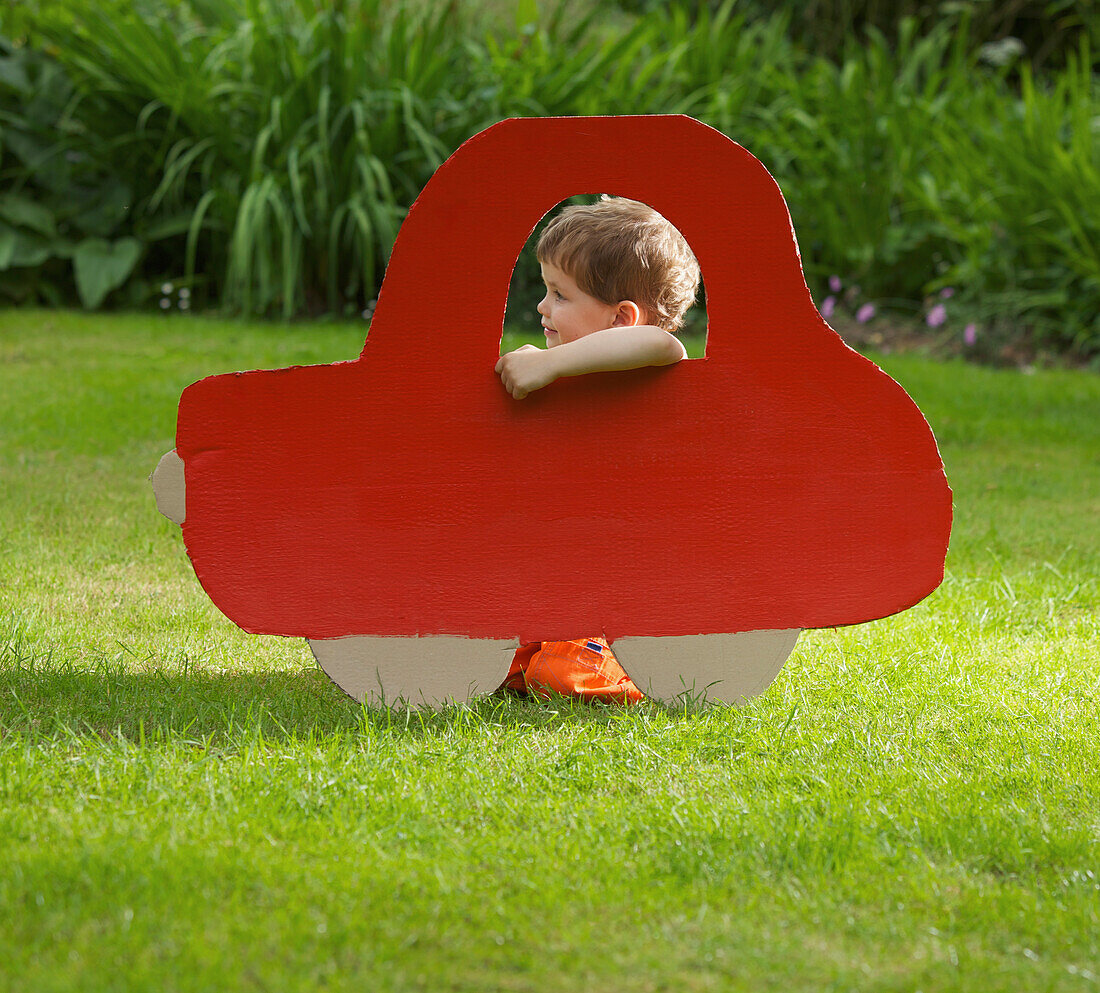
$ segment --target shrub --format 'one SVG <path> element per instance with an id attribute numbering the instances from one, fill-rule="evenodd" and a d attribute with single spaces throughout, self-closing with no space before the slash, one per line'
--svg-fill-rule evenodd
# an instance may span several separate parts
<path id="1" fill-rule="evenodd" d="M 865 302 L 917 314 L 924 299 L 948 284 L 957 289 L 952 318 L 1030 331 L 1051 347 L 1100 353 L 1100 187 L 1100 99 L 1086 34 L 1062 71 L 1036 76 L 1026 64 L 991 66 L 968 33 L 970 3 L 926 30 L 910 18 L 888 36 L 872 27 L 827 57 L 800 45 L 794 10 L 758 17 L 736 3 L 662 4 L 611 24 L 598 4 L 580 18 L 559 3 L 540 14 L 531 1 L 518 4 L 515 26 L 484 27 L 471 7 L 377 0 L 70 0 L 22 8 L 17 22 L 28 43 L 0 52 L 0 179 L 0 293 L 14 299 L 124 303 L 152 299 L 166 277 L 229 310 L 253 314 L 358 313 L 376 294 L 392 240 L 405 212 L 433 170 L 463 140 L 503 116 L 690 112 L 751 149 L 776 176 L 790 204 L 809 282 L 820 300 L 830 272 L 860 284 Z M 533 273 L 520 267 L 520 294 L 533 292 Z"/>
<path id="2" fill-rule="evenodd" d="M 131 227 L 147 252 L 154 242 L 168 241 L 155 282 L 167 275 L 198 283 L 209 298 L 246 313 L 282 313 L 343 309 L 373 295 L 404 211 L 434 169 L 463 137 L 484 122 L 464 104 L 462 52 L 454 7 L 393 5 L 377 0 L 319 3 L 290 0 L 205 0 L 191 4 L 132 4 L 118 0 L 71 0 L 63 10 L 45 9 L 34 24 L 81 95 L 75 115 L 83 137 L 109 156 L 128 193 Z M 42 136 L 57 128 L 56 105 L 28 108 L 21 125 Z"/>

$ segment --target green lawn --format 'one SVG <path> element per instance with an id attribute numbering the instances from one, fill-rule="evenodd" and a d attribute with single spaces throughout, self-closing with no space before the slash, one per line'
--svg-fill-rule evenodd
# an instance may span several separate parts
<path id="1" fill-rule="evenodd" d="M 495 699 L 438 713 L 370 711 L 353 704 L 318 671 L 302 641 L 244 635 L 216 611 L 196 582 L 176 528 L 157 515 L 145 476 L 173 442 L 175 405 L 184 386 L 212 372 L 354 358 L 364 325 L 258 326 L 189 318 L 0 312 L 0 990 L 602 990 L 1092 990 L 1100 987 L 1100 637 L 1100 376 L 1073 372 L 1016 373 L 897 356 L 878 359 L 920 403 L 939 437 L 958 509 L 944 586 L 906 614 L 854 628 L 806 633 L 773 687 L 743 708 L 669 709 L 649 703 L 632 709 Z"/>

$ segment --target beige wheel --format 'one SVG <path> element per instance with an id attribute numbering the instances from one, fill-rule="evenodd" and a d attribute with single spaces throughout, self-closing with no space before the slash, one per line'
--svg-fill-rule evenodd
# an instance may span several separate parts
<path id="1" fill-rule="evenodd" d="M 173 450 L 162 456 L 149 478 L 151 483 L 159 512 L 179 526 L 184 521 L 186 512 L 186 495 L 183 459 Z"/>
<path id="2" fill-rule="evenodd" d="M 359 702 L 387 705 L 394 704 L 440 706 L 491 693 L 499 687 L 507 674 L 517 643 L 513 640 L 489 640 L 439 636 L 435 637 L 350 637 L 334 639 L 309 639 L 308 643 L 320 666 L 339 687 Z"/>
<path id="3" fill-rule="evenodd" d="M 641 691 L 650 697 L 669 703 L 702 700 L 740 703 L 761 692 L 773 681 L 794 648 L 801 629 L 752 631 L 740 633 L 669 637 L 623 637 L 616 640 L 612 648 L 621 665 Z"/>

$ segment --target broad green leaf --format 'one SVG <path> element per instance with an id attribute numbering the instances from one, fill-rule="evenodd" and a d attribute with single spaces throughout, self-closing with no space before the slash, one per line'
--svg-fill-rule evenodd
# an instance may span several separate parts
<path id="1" fill-rule="evenodd" d="M 36 169 L 49 157 L 51 145 L 45 140 L 8 126 L 3 133 L 5 149 L 10 151 L 29 169 Z"/>
<path id="2" fill-rule="evenodd" d="M 40 265 L 56 253 L 51 242 L 38 235 L 21 232 L 0 221 L 0 271 L 15 268 L 34 267 Z"/>
<path id="3" fill-rule="evenodd" d="M 189 229 L 192 214 L 188 213 L 179 213 L 152 221 L 146 225 L 142 225 L 137 232 L 143 241 L 147 243 L 175 237 L 186 233 Z"/>
<path id="4" fill-rule="evenodd" d="M 20 232 L 16 232 L 15 248 L 10 263 L 11 267 L 35 267 L 40 265 L 55 254 L 51 243 L 39 235 Z"/>
<path id="5" fill-rule="evenodd" d="M 76 247 L 72 241 L 65 237 L 53 238 L 50 244 L 50 252 L 53 257 L 61 259 L 70 259 L 73 257 Z"/>
<path id="6" fill-rule="evenodd" d="M 108 237 L 127 218 L 133 199 L 131 188 L 117 177 L 113 177 L 99 188 L 81 199 L 88 205 L 72 216 L 72 223 L 85 234 L 93 236 Z"/>
<path id="7" fill-rule="evenodd" d="M 77 287 L 83 306 L 87 309 L 96 309 L 110 291 L 122 285 L 132 272 L 141 253 L 141 243 L 135 238 L 123 238 L 113 243 L 101 238 L 91 238 L 81 241 L 72 256 Z"/>
<path id="8" fill-rule="evenodd" d="M 0 271 L 6 270 L 10 267 L 12 259 L 14 255 L 16 243 L 16 232 L 11 228 L 6 225 L 0 225 Z"/>
<path id="9" fill-rule="evenodd" d="M 48 237 L 53 237 L 57 234 L 55 217 L 52 211 L 31 199 L 20 194 L 8 193 L 0 197 L 0 217 L 12 224 L 29 228 Z"/>
<path id="10" fill-rule="evenodd" d="M 31 88 L 24 66 L 19 58 L 13 57 L 0 58 L 0 84 L 4 85 L 24 94 L 29 93 Z"/>

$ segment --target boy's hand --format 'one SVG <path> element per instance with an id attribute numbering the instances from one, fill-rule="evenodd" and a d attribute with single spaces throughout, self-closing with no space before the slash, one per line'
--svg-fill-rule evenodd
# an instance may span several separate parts
<path id="1" fill-rule="evenodd" d="M 530 344 L 525 344 L 519 348 L 500 357 L 495 367 L 495 372 L 499 374 L 505 389 L 516 399 L 523 399 L 530 393 L 542 388 L 559 377 L 554 368 L 553 356 L 550 350 L 545 350 Z"/>

